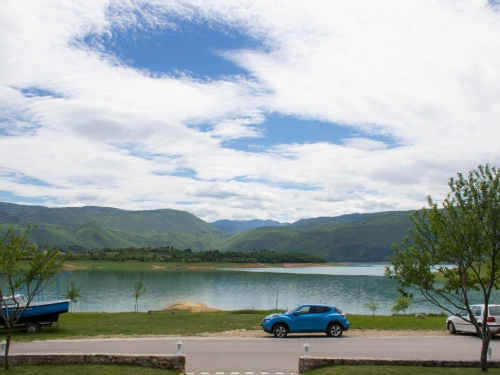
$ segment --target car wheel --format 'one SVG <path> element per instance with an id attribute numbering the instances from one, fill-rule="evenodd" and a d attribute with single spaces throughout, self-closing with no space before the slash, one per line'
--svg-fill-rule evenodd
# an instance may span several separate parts
<path id="1" fill-rule="evenodd" d="M 341 337 L 343 333 L 343 328 L 340 324 L 334 323 L 328 327 L 327 333 L 329 337 Z"/>
<path id="2" fill-rule="evenodd" d="M 273 329 L 273 333 L 275 337 L 280 338 L 285 338 L 287 335 L 288 331 L 286 326 L 282 324 L 277 324 Z"/>
<path id="3" fill-rule="evenodd" d="M 26 332 L 29 333 L 35 333 L 39 331 L 40 329 L 39 325 L 34 323 L 29 323 L 26 327 Z"/>
<path id="4" fill-rule="evenodd" d="M 447 328 L 450 334 L 455 334 L 456 332 L 456 330 L 453 322 L 449 321 L 451 322 L 448 322 Z"/>

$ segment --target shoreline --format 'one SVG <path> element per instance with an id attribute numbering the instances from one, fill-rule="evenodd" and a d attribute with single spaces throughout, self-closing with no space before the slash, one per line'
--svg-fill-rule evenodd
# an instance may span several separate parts
<path id="1" fill-rule="evenodd" d="M 247 268 L 290 268 L 313 267 L 343 267 L 351 264 L 346 262 L 310 263 L 230 263 L 210 262 L 191 263 L 161 262 L 146 262 L 134 261 L 120 262 L 109 260 L 98 260 L 94 261 L 88 260 L 70 260 L 62 266 L 62 270 L 67 272 L 83 270 L 104 270 L 106 269 L 135 270 L 139 269 L 144 270 L 162 271 L 167 270 L 173 271 L 180 270 L 187 270 L 192 271 L 213 269 L 211 270 L 230 268 L 236 269 Z"/>

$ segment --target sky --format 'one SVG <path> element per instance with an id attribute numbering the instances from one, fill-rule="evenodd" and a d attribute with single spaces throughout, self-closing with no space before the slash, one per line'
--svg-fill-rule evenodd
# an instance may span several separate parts
<path id="1" fill-rule="evenodd" d="M 0 201 L 52 207 L 104 206 L 132 210 L 176 209 L 189 212 L 206 221 L 268 219 L 286 222 L 322 216 L 419 209 L 425 206 L 428 194 L 438 203 L 447 196 L 449 178 L 487 164 L 500 168 L 500 1 L 494 0 L 152 0 L 4 0 L 0 2 Z"/>

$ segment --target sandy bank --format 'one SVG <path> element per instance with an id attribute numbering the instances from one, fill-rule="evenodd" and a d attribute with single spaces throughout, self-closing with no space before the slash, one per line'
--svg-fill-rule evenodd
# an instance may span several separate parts
<path id="1" fill-rule="evenodd" d="M 70 271 L 80 269 L 86 269 L 89 267 L 82 267 L 69 264 L 64 264 L 62 268 L 62 270 L 66 271 Z"/>
<path id="2" fill-rule="evenodd" d="M 187 310 L 191 312 L 209 312 L 222 311 L 222 310 L 209 307 L 207 305 L 200 303 L 196 302 L 184 301 L 180 301 L 170 306 L 163 310 Z"/>

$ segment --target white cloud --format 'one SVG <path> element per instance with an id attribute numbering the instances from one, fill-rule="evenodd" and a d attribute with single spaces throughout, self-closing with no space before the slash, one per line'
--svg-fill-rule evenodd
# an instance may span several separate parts
<path id="1" fill-rule="evenodd" d="M 209 221 L 221 218 L 295 220 L 299 218 L 381 210 L 418 208 L 425 204 L 425 196 L 445 197 L 447 179 L 458 172 L 466 172 L 481 163 L 500 165 L 500 152 L 496 142 L 500 135 L 500 37 L 500 13 L 485 1 L 471 0 L 447 1 L 356 0 L 311 2 L 302 0 L 132 1 L 25 1 L 0 3 L 0 189 L 20 197 L 41 199 L 49 205 L 101 205 L 132 209 L 171 207 L 190 211 Z M 165 75 L 134 69 L 107 52 L 101 42 L 113 34 L 133 29 L 156 33 L 182 28 L 180 22 L 242 33 L 254 39 L 261 48 L 221 52 L 249 72 L 250 78 L 242 76 L 201 80 L 186 74 Z M 319 120 L 357 129 L 359 135 L 335 144 L 324 142 L 299 142 L 246 152 L 222 146 L 243 138 L 265 138 L 260 126 L 269 113 Z M 46 92 L 44 96 L 24 95 L 25 90 Z"/>

